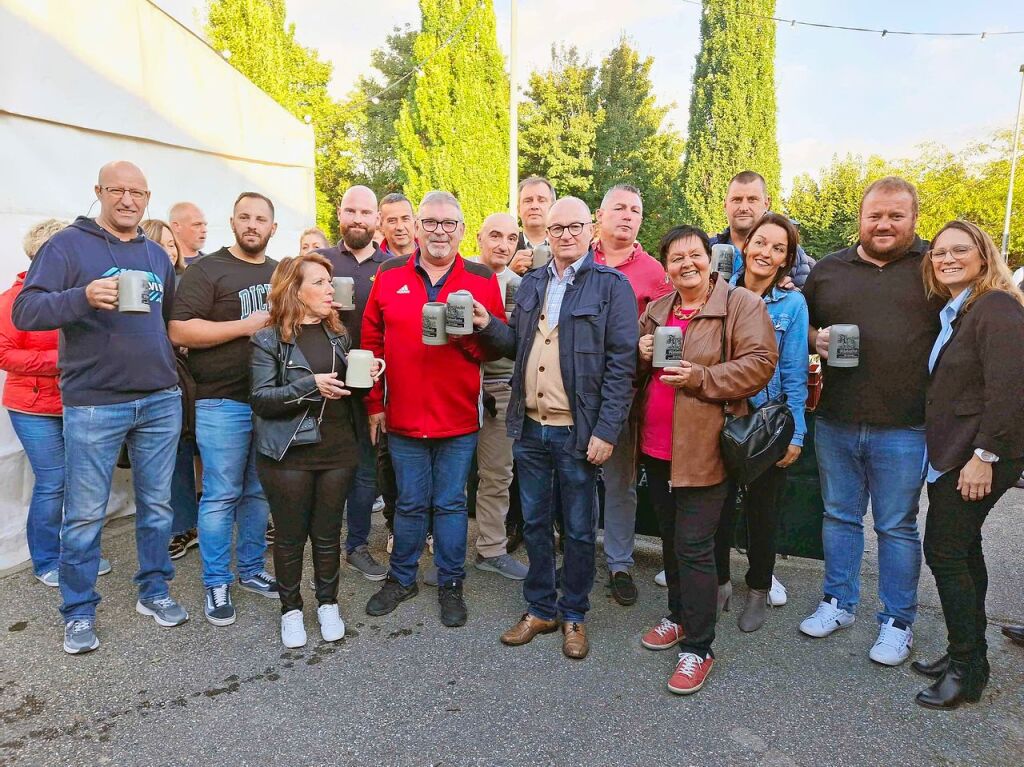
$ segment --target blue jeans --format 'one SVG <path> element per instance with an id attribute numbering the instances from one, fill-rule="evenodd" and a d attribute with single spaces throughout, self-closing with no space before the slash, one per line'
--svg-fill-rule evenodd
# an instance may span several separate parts
<path id="1" fill-rule="evenodd" d="M 203 581 L 206 588 L 231 583 L 232 541 L 235 525 L 238 529 L 236 552 L 239 577 L 245 579 L 263 571 L 269 506 L 257 474 L 255 462 L 256 453 L 251 410 L 249 404 L 227 399 L 202 399 L 196 401 L 196 439 L 203 465 L 203 491 L 198 510 L 199 545 L 203 568 Z"/>
<path id="2" fill-rule="evenodd" d="M 59 563 L 60 547 L 60 532 L 63 514 L 65 469 L 64 456 L 63 422 L 61 416 L 48 416 L 9 411 L 10 420 L 27 456 L 35 478 L 27 519 L 26 536 L 35 575 L 40 576 L 57 568 Z"/>
<path id="3" fill-rule="evenodd" d="M 623 571 L 628 572 L 634 565 L 633 557 L 637 507 L 636 474 L 636 455 L 631 431 L 627 425 L 623 429 L 611 456 L 601 469 L 601 475 L 605 491 L 604 501 L 604 550 L 608 568 L 611 573 Z"/>
<path id="4" fill-rule="evenodd" d="M 194 457 L 196 453 L 196 447 L 194 439 L 190 437 L 182 437 L 178 441 L 176 459 L 172 480 L 171 497 L 171 504 L 173 512 L 172 535 L 178 535 L 197 527 L 198 511 L 198 503 L 196 497 L 196 489 Z"/>
<path id="5" fill-rule="evenodd" d="M 815 442 L 825 508 L 822 531 L 825 562 L 824 594 L 837 599 L 840 608 L 854 612 L 860 600 L 860 573 L 864 544 L 863 519 L 870 499 L 875 531 L 878 537 L 879 595 L 883 609 L 876 615 L 880 623 L 892 618 L 912 625 L 916 617 L 918 585 L 922 555 L 917 519 L 925 462 L 925 432 L 923 427 L 882 427 L 831 421 L 818 417 L 815 427 Z"/>
<path id="6" fill-rule="evenodd" d="M 419 558 L 430 526 L 430 512 L 433 508 L 434 561 L 438 569 L 438 583 L 443 586 L 453 581 L 461 583 L 465 577 L 464 567 L 467 547 L 468 515 L 466 485 L 477 442 L 476 432 L 456 437 L 432 439 L 411 438 L 395 434 L 388 434 L 389 451 L 392 457 L 398 490 L 394 523 L 394 546 L 390 561 L 390 576 L 406 587 L 415 583 Z"/>
<path id="7" fill-rule="evenodd" d="M 519 487 L 524 524 L 523 533 L 529 559 L 529 569 L 523 589 L 530 613 L 541 619 L 555 620 L 560 612 L 563 621 L 583 622 L 590 605 L 589 598 L 595 575 L 596 521 L 595 493 L 597 468 L 586 460 L 574 457 L 568 448 L 571 443 L 571 427 L 544 426 L 529 418 L 525 418 L 521 437 L 514 444 L 513 451 L 519 478 Z M 556 588 L 552 509 L 553 505 L 553 488 L 556 478 L 560 493 L 565 542 L 561 581 L 562 597 L 558 597 Z"/>
<path id="8" fill-rule="evenodd" d="M 377 496 L 377 458 L 374 446 L 368 442 L 360 444 L 360 461 L 357 467 L 351 487 L 348 493 L 346 510 L 347 524 L 346 551 L 350 553 L 360 546 L 367 544 L 371 525 L 372 508 Z"/>
<path id="9" fill-rule="evenodd" d="M 134 578 L 141 600 L 165 597 L 174 572 L 168 553 L 172 515 L 170 504 L 171 479 L 181 424 L 181 391 L 175 386 L 129 402 L 94 406 L 64 406 L 64 439 L 66 451 L 66 480 L 65 513 L 61 531 L 60 588 L 63 601 L 61 611 L 65 621 L 94 617 L 100 597 L 95 588 L 100 556 L 100 537 L 105 518 L 114 468 L 122 444 L 127 442 L 136 502 L 136 539 L 139 568 Z"/>

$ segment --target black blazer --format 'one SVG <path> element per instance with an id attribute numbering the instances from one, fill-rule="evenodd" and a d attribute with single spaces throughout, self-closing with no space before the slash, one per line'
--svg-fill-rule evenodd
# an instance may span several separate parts
<path id="1" fill-rule="evenodd" d="M 939 472 L 961 468 L 970 458 L 975 448 L 991 451 L 1003 460 L 1024 457 L 1024 307 L 1006 292 L 996 290 L 979 297 L 969 309 L 954 320 L 952 336 L 939 355 L 929 381 L 926 404 L 926 433 L 929 461 Z"/>

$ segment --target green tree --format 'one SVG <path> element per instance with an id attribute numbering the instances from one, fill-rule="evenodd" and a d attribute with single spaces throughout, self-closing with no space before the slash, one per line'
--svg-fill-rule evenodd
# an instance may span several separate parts
<path id="1" fill-rule="evenodd" d="M 351 136 L 352 109 L 331 98 L 327 90 L 332 72 L 332 64 L 320 60 L 316 52 L 295 41 L 295 25 L 286 23 L 285 0 L 215 0 L 209 4 L 206 32 L 209 42 L 215 49 L 228 52 L 230 63 L 296 117 L 304 121 L 308 117 L 314 129 L 317 224 L 331 235 L 336 236 L 335 202 L 353 174 L 356 145 Z"/>
<path id="2" fill-rule="evenodd" d="M 530 74 L 526 101 L 520 106 L 519 143 L 519 178 L 534 174 L 548 178 L 559 194 L 591 198 L 592 194 L 596 134 L 600 117 L 597 104 L 596 79 L 597 69 L 581 58 L 575 46 L 559 48 L 553 45 L 551 51 L 551 66 L 545 71 Z"/>
<path id="3" fill-rule="evenodd" d="M 767 17 L 774 14 L 776 0 L 704 0 L 701 21 L 701 48 L 697 58 L 691 96 L 687 145 L 682 177 L 683 204 L 689 221 L 711 231 L 722 225 L 722 206 L 730 177 L 745 169 L 755 170 L 765 176 L 770 197 L 778 199 L 780 164 L 776 133 L 776 102 L 774 72 L 776 22 L 753 16 Z"/>
<path id="4" fill-rule="evenodd" d="M 644 221 L 638 237 L 649 253 L 655 247 L 660 236 L 677 221 L 679 211 L 676 196 L 683 142 L 674 129 L 661 127 L 671 106 L 657 106 L 650 79 L 653 57 L 643 58 L 623 37 L 601 63 L 597 99 L 600 111 L 596 130 L 593 184 L 589 197 L 592 207 L 598 207 L 606 190 L 617 183 L 631 183 L 641 190 L 644 201 Z"/>
<path id="5" fill-rule="evenodd" d="M 492 0 L 420 0 L 422 22 L 413 47 L 415 58 L 421 65 L 421 74 L 414 78 L 407 100 L 403 103 L 397 125 L 397 149 L 400 166 L 406 180 L 405 193 L 416 202 L 430 189 L 445 189 L 458 197 L 465 213 L 467 235 L 462 249 L 467 255 L 476 252 L 475 234 L 485 216 L 507 208 L 509 129 L 508 99 L 509 85 L 496 36 L 496 25 Z M 441 48 L 450 37 L 451 43 Z"/>

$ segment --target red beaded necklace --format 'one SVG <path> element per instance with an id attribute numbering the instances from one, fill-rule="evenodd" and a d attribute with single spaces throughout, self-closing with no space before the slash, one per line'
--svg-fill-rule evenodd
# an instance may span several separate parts
<path id="1" fill-rule="evenodd" d="M 706 304 L 709 299 L 714 286 L 714 282 L 710 282 L 708 289 L 700 305 L 692 309 L 683 309 L 681 302 L 681 297 L 679 303 L 675 303 L 672 310 L 673 316 L 682 321 L 687 321 L 693 318 Z"/>

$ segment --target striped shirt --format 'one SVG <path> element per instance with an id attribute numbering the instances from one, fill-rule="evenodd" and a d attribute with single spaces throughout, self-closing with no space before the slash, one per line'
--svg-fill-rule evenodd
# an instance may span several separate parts
<path id="1" fill-rule="evenodd" d="M 547 290 L 545 314 L 549 328 L 553 330 L 557 327 L 559 320 L 559 315 L 565 292 L 568 286 L 573 284 L 577 272 L 589 253 L 589 250 L 575 262 L 566 268 L 561 278 L 557 275 L 553 259 L 549 262 L 548 267 L 550 277 Z"/>

